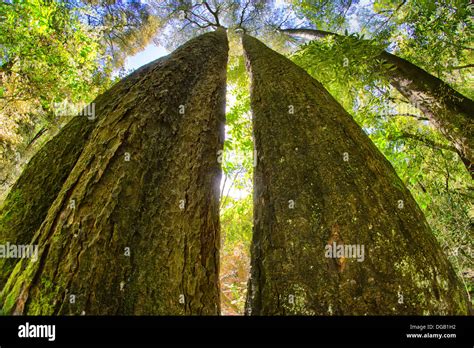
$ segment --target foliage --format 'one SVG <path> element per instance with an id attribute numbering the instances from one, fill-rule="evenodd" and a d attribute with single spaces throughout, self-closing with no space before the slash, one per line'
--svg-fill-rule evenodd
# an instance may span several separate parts
<path id="1" fill-rule="evenodd" d="M 347 29 L 347 20 L 353 10 L 353 6 L 358 4 L 359 0 L 336 0 L 332 1 L 318 0 L 294 0 L 293 3 L 296 14 L 300 17 L 305 18 L 319 29 L 331 30 L 338 29 Z"/>
<path id="2" fill-rule="evenodd" d="M 33 0 L 28 2 L 0 3 L 0 49 L 1 74 L 0 79 L 0 117 L 2 124 L 0 139 L 2 143 L 2 165 L 6 166 L 20 162 L 23 152 L 34 139 L 35 134 L 45 128 L 56 128 L 66 121 L 62 119 L 54 119 L 54 103 L 66 100 L 70 103 L 88 102 L 101 90 L 101 86 L 106 82 L 107 67 L 99 65 L 98 59 L 102 53 L 97 34 L 84 25 L 63 3 L 53 2 L 46 6 L 41 1 Z M 1 179 L 3 185 L 8 185 L 11 181 L 6 172 Z"/>
<path id="3" fill-rule="evenodd" d="M 222 233 L 221 252 L 221 266 L 220 277 L 222 297 L 221 302 L 222 310 L 222 314 L 234 315 L 243 314 L 249 272 L 250 254 L 250 246 L 253 221 L 252 209 L 253 209 L 252 195 L 248 195 L 240 199 L 229 198 L 227 207 L 221 212 L 221 229 Z"/>
<path id="4" fill-rule="evenodd" d="M 48 1 L 33 0 L 4 2 L 0 4 L 0 116 L 2 127 L 0 138 L 2 145 L 1 165 L 5 168 L 0 178 L 1 189 L 0 194 L 8 189 L 26 161 L 73 116 L 113 83 L 112 71 L 121 67 L 126 57 L 143 49 L 148 44 L 158 28 L 159 19 L 152 15 L 151 7 L 138 1 L 133 2 L 87 1 Z M 59 114 L 57 105 L 65 105 L 77 111 Z"/>
<path id="5" fill-rule="evenodd" d="M 420 1 L 401 1 L 386 0 L 375 2 L 373 8 L 375 17 L 369 17 L 365 27 L 372 37 L 379 38 L 384 35 L 390 43 L 394 52 L 398 55 L 421 67 L 431 73 L 451 83 L 458 83 L 457 88 L 465 86 L 465 72 L 458 68 L 472 62 L 472 6 L 468 0 Z M 472 88 L 467 88 L 461 92 L 472 93 Z"/>
<path id="6" fill-rule="evenodd" d="M 123 65 L 125 58 L 129 55 L 133 55 L 144 49 L 151 41 L 162 24 L 162 20 L 155 11 L 152 5 L 144 1 L 121 1 L 99 0 L 86 0 L 80 1 L 68 0 L 67 3 L 80 17 L 81 21 L 96 31 L 100 37 L 102 46 L 106 49 L 105 58 L 110 59 L 113 67 L 119 68 Z"/>
<path id="7" fill-rule="evenodd" d="M 250 108 L 249 81 L 246 71 L 238 36 L 230 34 L 230 54 L 228 68 L 228 87 L 226 121 L 226 137 L 224 145 L 224 154 L 222 166 L 225 177 L 222 187 L 221 204 L 221 269 L 222 307 L 223 314 L 235 315 L 243 314 L 244 308 L 250 256 L 250 246 L 253 222 L 252 178 L 253 172 L 253 146 Z"/>

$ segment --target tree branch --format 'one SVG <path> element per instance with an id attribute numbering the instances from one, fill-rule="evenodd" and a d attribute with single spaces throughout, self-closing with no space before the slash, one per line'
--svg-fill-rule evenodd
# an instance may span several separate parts
<path id="1" fill-rule="evenodd" d="M 392 18 L 395 14 L 407 1 L 408 0 L 403 0 L 402 2 L 391 14 L 375 31 L 376 32 L 377 32 L 385 26 Z"/>
<path id="2" fill-rule="evenodd" d="M 237 27 L 243 29 L 242 24 L 243 26 L 244 20 L 245 12 L 247 9 L 250 3 L 250 0 L 246 2 L 244 8 L 242 10 L 239 23 Z"/>
<path id="3" fill-rule="evenodd" d="M 459 152 L 452 146 L 441 144 L 437 142 L 420 135 L 406 132 L 401 132 L 401 134 L 395 137 L 391 137 L 392 140 L 405 139 L 411 139 L 422 143 L 426 146 L 435 149 L 439 149 L 446 150 L 457 153 Z"/>
<path id="4" fill-rule="evenodd" d="M 398 114 L 388 114 L 380 115 L 380 117 L 396 117 L 403 116 L 416 118 L 418 120 L 424 121 L 428 121 L 429 119 L 425 117 L 420 116 L 415 114 L 405 113 L 400 113 Z"/>
<path id="5" fill-rule="evenodd" d="M 459 66 L 455 66 L 448 68 L 451 70 L 458 70 L 467 68 L 471 68 L 474 67 L 474 64 L 466 64 L 468 65 Z"/>
<path id="6" fill-rule="evenodd" d="M 211 14 L 212 14 L 216 22 L 216 26 L 220 26 L 218 15 L 218 7 L 214 12 L 211 8 L 207 2 L 208 1 L 203 1 L 203 3 Z"/>

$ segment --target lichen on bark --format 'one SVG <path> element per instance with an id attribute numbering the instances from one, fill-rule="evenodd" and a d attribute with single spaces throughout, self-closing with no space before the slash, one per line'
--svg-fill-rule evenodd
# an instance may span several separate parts
<path id="1" fill-rule="evenodd" d="M 29 244 L 46 216 L 49 208 L 56 198 L 69 174 L 74 167 L 92 131 L 99 121 L 114 109 L 120 101 L 112 96 L 123 94 L 142 78 L 148 67 L 144 67 L 137 70 L 104 93 L 100 95 L 93 101 L 95 113 L 92 117 L 76 116 L 33 156 L 12 188 L 2 206 L 0 218 L 0 244 L 6 245 L 8 243 L 16 245 Z M 2 289 L 14 267 L 17 262 L 14 258 L 0 258 L 0 289 Z"/>
<path id="2" fill-rule="evenodd" d="M 20 261 L 0 294 L 0 304 L 5 314 L 53 315 L 98 314 L 141 314 L 172 315 L 219 314 L 218 262 L 219 234 L 219 182 L 221 173 L 217 152 L 222 149 L 224 134 L 226 67 L 228 46 L 225 30 L 220 29 L 193 39 L 169 55 L 147 65 L 132 77 L 136 81 L 130 85 L 119 84 L 115 92 L 108 94 L 107 104 L 75 164 L 50 207 L 32 242 L 39 245 L 39 258 L 37 262 Z"/>
<path id="3" fill-rule="evenodd" d="M 439 314 L 468 314 L 468 301 L 455 273 L 434 237 L 420 209 L 390 164 L 351 117 L 324 88 L 321 84 L 285 57 L 273 51 L 254 38 L 244 35 L 243 42 L 247 65 L 251 78 L 251 102 L 257 163 L 254 173 L 254 225 L 251 255 L 251 275 L 249 280 L 246 313 L 252 315 L 296 315 Z M 326 257 L 326 245 L 365 247 L 363 262 L 347 256 Z"/>

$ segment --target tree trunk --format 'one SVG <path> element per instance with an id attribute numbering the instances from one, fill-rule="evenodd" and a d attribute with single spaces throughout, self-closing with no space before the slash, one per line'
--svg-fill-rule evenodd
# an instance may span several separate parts
<path id="1" fill-rule="evenodd" d="M 100 315 L 129 314 L 177 315 L 182 314 L 219 314 L 218 262 L 219 232 L 219 193 L 220 169 L 217 152 L 222 149 L 224 134 L 226 67 L 228 45 L 225 30 L 219 29 L 189 41 L 171 54 L 146 66 L 138 81 L 127 89 L 110 95 L 112 107 L 104 107 L 104 113 L 35 236 L 32 243 L 40 245 L 38 262 L 19 261 L 0 295 L 0 303 L 5 314 L 96 314 Z"/>
<path id="2" fill-rule="evenodd" d="M 254 225 L 249 286 L 246 313 L 253 315 L 327 315 L 424 314 L 468 314 L 468 305 L 465 294 L 455 273 L 433 235 L 420 209 L 389 163 L 351 117 L 320 84 L 300 68 L 283 56 L 273 51 L 254 38 L 244 35 L 243 42 L 247 64 L 251 77 L 251 102 L 257 163 L 254 173 Z"/>
<path id="3" fill-rule="evenodd" d="M 383 70 L 384 75 L 399 92 L 410 101 L 413 106 L 419 109 L 428 117 L 430 121 L 453 145 L 470 174 L 474 179 L 474 102 L 470 99 L 461 94 L 439 79 L 406 60 L 384 51 L 377 57 L 395 66 L 395 70 Z M 309 39 L 317 39 L 329 36 L 342 37 L 341 35 L 324 31 L 308 29 L 285 29 L 281 32 Z"/>
<path id="4" fill-rule="evenodd" d="M 96 98 L 93 103 L 96 107 L 94 117 L 76 116 L 52 139 L 43 146 L 31 159 L 10 191 L 2 207 L 0 218 L 0 245 L 20 245 L 29 244 L 46 216 L 49 208 L 56 198 L 69 174 L 76 163 L 92 131 L 100 118 L 115 108 L 121 100 L 112 96 L 124 94 L 136 83 L 142 78 L 149 68 L 141 68 L 115 85 L 109 90 Z M 0 291 L 3 287 L 18 260 L 14 258 L 0 258 Z M 90 105 L 86 110 L 92 110 Z"/>
<path id="5" fill-rule="evenodd" d="M 446 83 L 406 60 L 384 51 L 378 57 L 393 65 L 396 69 L 387 71 L 386 76 L 394 87 L 416 107 L 423 112 L 433 125 L 452 143 L 461 159 L 471 175 L 474 179 L 474 102 L 470 99 L 457 92 Z"/>

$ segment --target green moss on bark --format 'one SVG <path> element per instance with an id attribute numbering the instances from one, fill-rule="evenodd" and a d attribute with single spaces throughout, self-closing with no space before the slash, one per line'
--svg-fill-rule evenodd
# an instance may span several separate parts
<path id="1" fill-rule="evenodd" d="M 108 100 L 102 99 L 101 117 L 94 128 L 56 197 L 49 206 L 46 217 L 33 238 L 40 248 L 39 261 L 35 264 L 20 262 L 22 269 L 10 277 L 0 296 L 0 303 L 5 313 L 30 314 L 142 314 L 168 315 L 193 314 L 219 314 L 218 264 L 219 260 L 219 189 L 220 169 L 217 152 L 222 149 L 224 133 L 226 64 L 228 45 L 225 31 L 220 29 L 191 40 L 170 55 L 149 64 L 116 85 L 108 94 Z M 75 302 L 71 303 L 67 297 L 75 294 Z"/>
<path id="2" fill-rule="evenodd" d="M 435 239 L 420 209 L 389 163 L 352 118 L 318 82 L 286 58 L 273 51 L 254 38 L 244 35 L 243 42 L 247 64 L 251 77 L 251 100 L 255 141 L 258 159 L 254 174 L 254 224 L 251 267 L 246 313 L 253 315 L 278 315 L 299 314 L 303 315 L 432 314 L 468 314 L 468 303 L 459 280 Z M 352 257 L 325 257 L 325 247 L 334 243 L 339 246 L 353 245 L 364 246 L 364 260 L 360 262 Z M 294 208 L 290 208 L 288 201 L 294 201 Z"/>

